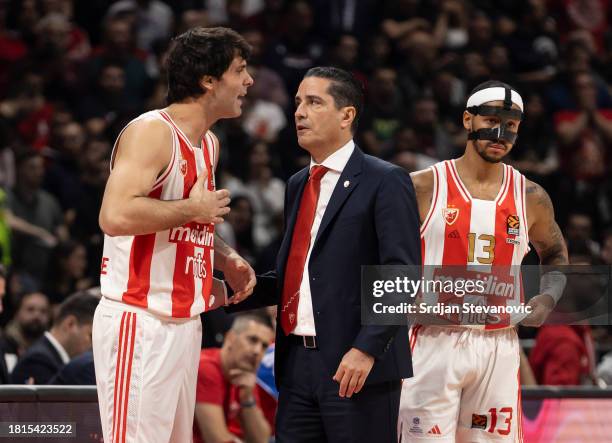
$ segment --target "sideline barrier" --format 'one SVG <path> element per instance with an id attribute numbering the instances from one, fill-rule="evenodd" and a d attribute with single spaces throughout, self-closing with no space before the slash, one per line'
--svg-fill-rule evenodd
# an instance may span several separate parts
<path id="1" fill-rule="evenodd" d="M 30 443 L 39 442 L 100 443 L 102 439 L 97 399 L 96 386 L 69 386 L 1 385 L 0 390 L 0 442 L 19 442 Z M 55 428 L 46 426 L 36 426 L 36 424 L 56 424 Z M 69 429 L 73 433 L 65 434 Z M 31 425 L 28 429 L 27 423 Z"/>
<path id="2" fill-rule="evenodd" d="M 612 388 L 576 387 L 537 386 L 522 388 L 522 414 L 524 441 L 530 443 L 577 442 L 601 443 L 611 441 L 612 431 Z M 101 431 L 98 413 L 97 394 L 94 386 L 49 386 L 3 385 L 0 389 L 0 421 L 6 430 L 7 423 L 74 423 L 75 437 L 54 436 L 19 438 L 15 436 L 11 437 L 0 437 L 0 442 L 68 442 L 77 443 L 101 442 Z"/>

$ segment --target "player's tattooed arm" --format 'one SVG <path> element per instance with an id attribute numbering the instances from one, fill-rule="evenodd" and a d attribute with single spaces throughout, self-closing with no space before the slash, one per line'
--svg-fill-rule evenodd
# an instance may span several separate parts
<path id="1" fill-rule="evenodd" d="M 552 202 L 546 191 L 539 185 L 528 180 L 526 188 L 527 214 L 529 225 L 529 237 L 539 256 L 541 265 L 563 265 L 568 264 L 568 254 L 566 244 L 560 229 L 554 218 L 554 210 Z"/>
<path id="2" fill-rule="evenodd" d="M 425 220 L 432 204 L 434 181 L 433 171 L 430 168 L 425 170 L 415 171 L 410 174 L 415 190 L 416 198 L 418 206 L 420 222 L 422 224 Z"/>

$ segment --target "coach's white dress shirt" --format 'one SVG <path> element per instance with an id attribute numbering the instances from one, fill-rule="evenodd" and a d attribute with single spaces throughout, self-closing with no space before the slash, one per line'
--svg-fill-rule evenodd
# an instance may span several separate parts
<path id="1" fill-rule="evenodd" d="M 316 336 L 316 332 L 313 312 L 308 265 L 313 246 L 324 214 L 339 178 L 355 148 L 353 140 L 351 140 L 323 161 L 321 165 L 329 169 L 322 179 L 319 197 L 318 199 L 314 221 L 311 230 L 311 238 L 300 287 L 300 295 L 297 312 L 297 326 L 292 334 L 303 336 Z M 310 168 L 317 165 L 311 157 Z"/>

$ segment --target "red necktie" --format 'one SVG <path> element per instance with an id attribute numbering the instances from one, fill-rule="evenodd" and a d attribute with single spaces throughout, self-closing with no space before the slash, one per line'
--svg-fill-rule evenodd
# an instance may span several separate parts
<path id="1" fill-rule="evenodd" d="M 322 178 L 328 170 L 325 166 L 313 166 L 310 172 L 310 176 L 304 190 L 300 204 L 294 229 L 289 254 L 285 271 L 282 299 L 281 318 L 281 326 L 286 335 L 290 334 L 295 328 L 297 323 L 297 311 L 299 300 L 299 291 L 311 239 L 311 229 L 314 221 L 320 190 L 320 183 Z"/>

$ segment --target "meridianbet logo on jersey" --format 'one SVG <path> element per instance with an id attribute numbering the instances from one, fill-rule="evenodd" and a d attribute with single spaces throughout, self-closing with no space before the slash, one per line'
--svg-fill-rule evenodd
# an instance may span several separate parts
<path id="1" fill-rule="evenodd" d="M 187 257 L 185 263 L 185 274 L 193 273 L 193 276 L 198 278 L 205 279 L 207 276 L 206 266 L 206 262 L 201 251 L 199 251 L 193 256 Z"/>
<path id="2" fill-rule="evenodd" d="M 214 233 L 207 230 L 206 226 L 193 223 L 190 223 L 183 226 L 172 228 L 169 234 L 169 241 L 174 243 L 187 242 L 200 247 L 204 246 L 213 247 L 214 241 Z"/>

